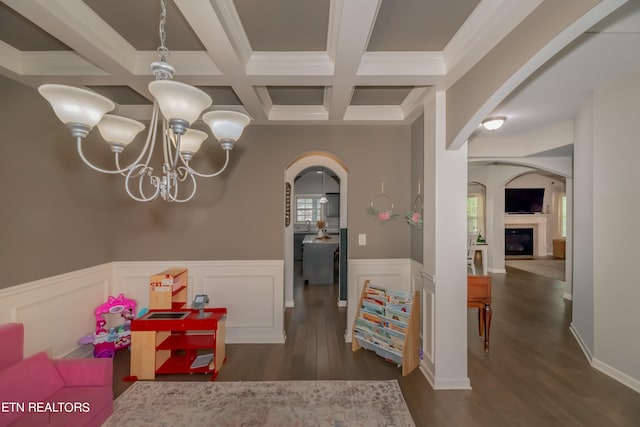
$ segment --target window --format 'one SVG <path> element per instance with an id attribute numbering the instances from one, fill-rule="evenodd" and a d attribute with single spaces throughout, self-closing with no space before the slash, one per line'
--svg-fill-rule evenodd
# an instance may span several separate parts
<path id="1" fill-rule="evenodd" d="M 467 232 L 478 232 L 478 197 L 473 196 L 467 198 Z"/>
<path id="2" fill-rule="evenodd" d="M 301 223 L 308 221 L 314 223 L 321 218 L 321 212 L 320 195 L 302 195 L 300 196 L 296 196 L 296 222 Z"/>
<path id="3" fill-rule="evenodd" d="M 485 235 L 484 210 L 484 194 L 474 193 L 476 194 L 469 194 L 467 198 L 467 231 L 470 233 L 478 233 L 483 236 Z"/>

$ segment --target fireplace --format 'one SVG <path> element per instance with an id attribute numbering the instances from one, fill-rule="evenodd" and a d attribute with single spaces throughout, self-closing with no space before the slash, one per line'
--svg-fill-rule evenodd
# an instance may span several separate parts
<path id="1" fill-rule="evenodd" d="M 506 214 L 504 218 L 505 236 L 505 241 L 506 243 L 507 230 L 520 229 L 533 229 L 533 239 L 529 241 L 533 247 L 533 255 L 543 257 L 550 254 L 550 248 L 547 247 L 547 217 L 550 215 L 542 214 Z M 519 250 L 517 255 L 524 255 Z M 509 252 L 505 250 L 505 255 L 509 255 Z"/>
<path id="2" fill-rule="evenodd" d="M 534 228 L 505 228 L 505 255 L 512 255 L 533 256 L 534 244 Z"/>

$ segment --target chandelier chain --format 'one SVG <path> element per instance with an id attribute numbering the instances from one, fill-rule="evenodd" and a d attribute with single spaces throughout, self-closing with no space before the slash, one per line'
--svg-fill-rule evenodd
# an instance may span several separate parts
<path id="1" fill-rule="evenodd" d="M 160 45 L 157 50 L 161 57 L 161 61 L 165 62 L 170 55 L 169 49 L 165 45 L 166 36 L 165 27 L 167 14 L 166 13 L 166 0 L 160 0 L 161 5 L 161 9 L 159 25 L 159 33 Z"/>

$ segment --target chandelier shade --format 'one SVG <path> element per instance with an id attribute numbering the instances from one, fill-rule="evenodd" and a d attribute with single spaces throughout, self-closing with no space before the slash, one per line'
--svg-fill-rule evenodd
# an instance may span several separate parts
<path id="1" fill-rule="evenodd" d="M 180 152 L 183 156 L 187 157 L 187 156 L 191 157 L 200 149 L 201 145 L 208 137 L 207 133 L 198 130 L 192 129 L 188 129 L 185 134 L 180 137 Z"/>
<path id="2" fill-rule="evenodd" d="M 170 80 L 155 80 L 150 83 L 148 87 L 151 93 L 157 101 L 163 116 L 169 120 L 179 120 L 187 122 L 189 126 L 198 119 L 203 110 L 211 106 L 212 102 L 211 97 L 201 90 L 197 88 L 187 84 Z"/>
<path id="3" fill-rule="evenodd" d="M 244 129 L 250 122 L 250 117 L 243 113 L 232 111 L 211 111 L 204 114 L 202 118 L 203 120 L 210 128 L 215 137 L 220 141 L 237 141 L 242 134 Z"/>
<path id="4" fill-rule="evenodd" d="M 112 150 L 120 149 L 120 151 L 130 143 L 131 143 L 138 133 L 142 131 L 145 127 L 142 123 L 128 118 L 114 115 L 106 114 L 97 125 L 99 132 L 105 141 L 111 146 Z"/>
<path id="5" fill-rule="evenodd" d="M 107 113 L 115 108 L 115 104 L 107 98 L 94 92 L 84 89 L 64 85 L 52 84 L 43 84 L 38 89 L 39 93 L 52 105 L 55 114 L 64 124 L 79 124 L 92 129 L 102 118 Z"/>

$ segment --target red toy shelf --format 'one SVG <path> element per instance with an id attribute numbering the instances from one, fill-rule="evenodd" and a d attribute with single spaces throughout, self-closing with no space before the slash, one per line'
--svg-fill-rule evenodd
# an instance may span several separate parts
<path id="1" fill-rule="evenodd" d="M 214 349 L 216 342 L 214 335 L 186 335 L 184 334 L 178 335 L 173 334 L 163 341 L 157 346 L 157 350 L 189 349 Z"/>
<path id="2" fill-rule="evenodd" d="M 215 370 L 208 365 L 197 368 L 192 368 L 190 367 L 196 356 L 195 354 L 189 353 L 184 355 L 173 356 L 166 361 L 161 367 L 156 370 L 156 374 L 169 374 L 192 373 L 205 373 L 214 372 Z"/>

